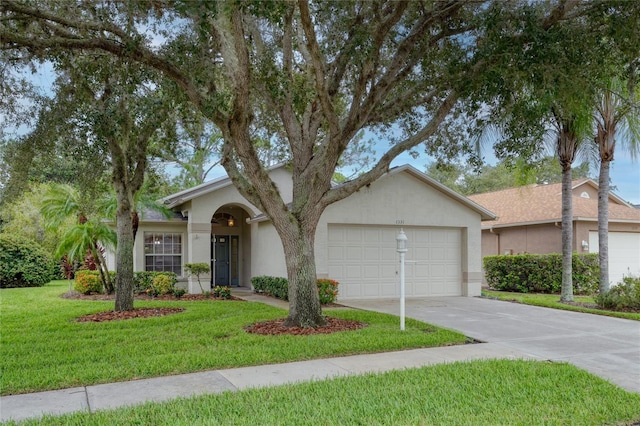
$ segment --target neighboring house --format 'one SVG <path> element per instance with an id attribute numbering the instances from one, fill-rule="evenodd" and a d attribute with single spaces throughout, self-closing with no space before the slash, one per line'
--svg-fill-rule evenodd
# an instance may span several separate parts
<path id="1" fill-rule="evenodd" d="M 396 236 L 402 227 L 408 236 L 408 248 L 405 283 L 407 296 L 442 296 L 479 295 L 481 283 L 481 221 L 496 218 L 488 210 L 447 188 L 410 166 L 395 167 L 375 182 L 327 208 L 322 216 L 316 232 L 315 245 L 317 276 L 333 278 L 340 282 L 339 299 L 390 297 L 399 295 L 399 256 L 396 250 Z M 239 194 L 228 178 L 221 178 L 166 197 L 163 202 L 176 212 L 176 217 L 168 220 L 160 217 L 147 216 L 141 221 L 135 244 L 134 270 L 174 271 L 193 294 L 201 291 L 195 278 L 184 276 L 184 263 L 206 262 L 212 265 L 212 274 L 201 279 L 206 291 L 213 285 L 251 287 L 250 278 L 261 275 L 287 276 L 283 249 L 279 236 L 267 217 Z M 278 187 L 285 202 L 292 200 L 292 176 L 285 166 L 271 169 L 270 175 Z"/>
<path id="2" fill-rule="evenodd" d="M 470 199 L 492 211 L 498 216 L 496 220 L 484 222 L 482 226 L 482 255 L 530 253 L 561 253 L 561 207 L 562 203 L 561 183 L 542 185 L 534 185 L 468 196 Z M 609 196 L 609 263 L 610 279 L 612 283 L 618 283 L 624 274 L 640 275 L 640 211 L 612 193 Z M 580 253 L 598 253 L 598 184 L 589 178 L 572 181 L 573 203 L 573 251 Z"/>

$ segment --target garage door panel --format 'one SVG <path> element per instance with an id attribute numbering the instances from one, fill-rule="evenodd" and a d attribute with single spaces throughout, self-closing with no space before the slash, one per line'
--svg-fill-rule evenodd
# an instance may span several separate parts
<path id="1" fill-rule="evenodd" d="M 398 231 L 396 227 L 379 227 L 340 225 L 330 225 L 328 230 L 329 240 L 329 275 L 340 282 L 340 298 L 375 297 L 397 297 L 399 293 L 399 262 L 395 239 Z M 458 229 L 414 228 L 404 228 L 408 238 L 407 262 L 405 266 L 405 288 L 407 296 L 426 296 L 445 293 L 449 295 L 461 295 L 461 233 Z"/>
<path id="2" fill-rule="evenodd" d="M 621 281 L 625 275 L 640 275 L 640 233 L 626 232 L 609 232 L 609 276 L 611 284 L 616 284 Z M 599 251 L 597 230 L 589 232 L 589 251 L 596 254 Z"/>

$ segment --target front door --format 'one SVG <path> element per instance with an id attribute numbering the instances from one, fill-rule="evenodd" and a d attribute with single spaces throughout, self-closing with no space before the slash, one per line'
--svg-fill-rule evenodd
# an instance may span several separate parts
<path id="1" fill-rule="evenodd" d="M 213 282 L 215 286 L 239 286 L 239 264 L 238 260 L 239 236 L 217 235 L 213 238 L 213 250 L 214 255 L 213 266 L 214 273 Z"/>

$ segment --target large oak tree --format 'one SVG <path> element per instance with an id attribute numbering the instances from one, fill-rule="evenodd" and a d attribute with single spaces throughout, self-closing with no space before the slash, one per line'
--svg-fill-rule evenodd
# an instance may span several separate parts
<path id="1" fill-rule="evenodd" d="M 539 48 L 539 37 L 597 7 L 600 3 L 564 0 L 546 2 L 462 1 L 237 1 L 221 2 L 171 1 L 127 2 L 75 1 L 0 1 L 0 48 L 26 56 L 53 58 L 59 52 L 103 51 L 163 72 L 203 115 L 217 126 L 223 136 L 222 164 L 240 193 L 269 216 L 283 243 L 288 272 L 290 309 L 287 325 L 314 326 L 323 323 L 315 282 L 314 240 L 317 223 L 326 207 L 346 197 L 383 175 L 397 155 L 421 146 L 430 154 L 452 156 L 471 149 L 466 135 L 472 133 L 477 111 L 491 107 L 498 91 L 505 90 L 503 75 L 513 72 L 513 58 L 522 58 L 532 46 Z M 389 147 L 370 169 L 339 186 L 332 186 L 332 178 L 342 156 L 363 128 L 388 137 Z M 264 129 L 271 129 L 288 148 L 293 180 L 293 202 L 287 205 L 260 160 L 256 144 Z M 527 79 L 526 71 L 515 75 Z"/>

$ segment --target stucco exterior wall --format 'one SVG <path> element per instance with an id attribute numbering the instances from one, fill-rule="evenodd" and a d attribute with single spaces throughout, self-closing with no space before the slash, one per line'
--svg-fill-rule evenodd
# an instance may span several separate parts
<path id="1" fill-rule="evenodd" d="M 443 227 L 458 228 L 462 230 L 462 259 L 463 295 L 479 294 L 481 278 L 481 220 L 480 215 L 449 196 L 430 186 L 421 180 L 406 173 L 387 175 L 343 200 L 328 207 L 322 215 L 317 231 L 315 248 L 317 275 L 325 277 L 328 273 L 328 227 L 331 224 L 387 225 L 404 226 Z"/>

